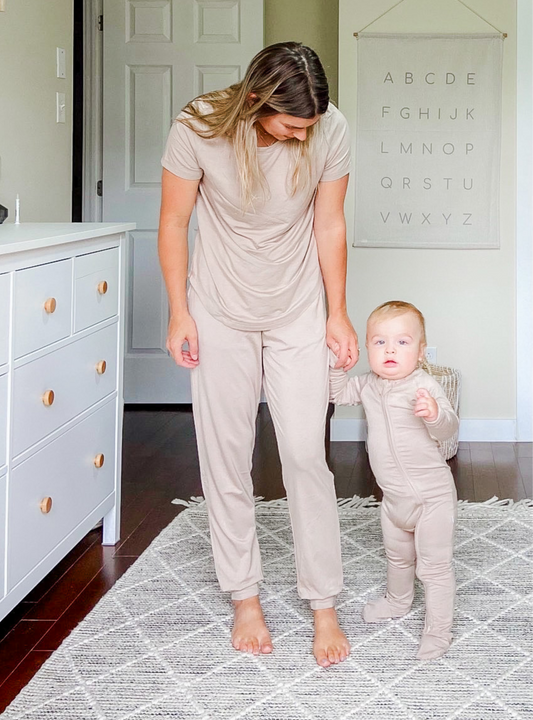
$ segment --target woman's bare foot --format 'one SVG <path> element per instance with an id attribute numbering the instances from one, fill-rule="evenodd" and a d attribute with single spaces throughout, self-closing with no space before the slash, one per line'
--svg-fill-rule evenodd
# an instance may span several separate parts
<path id="1" fill-rule="evenodd" d="M 271 653 L 273 649 L 271 637 L 265 623 L 261 606 L 259 600 L 257 595 L 244 600 L 233 601 L 234 609 L 234 626 L 232 632 L 232 644 L 235 649 L 244 652 L 248 652 L 257 655 L 260 653 L 266 654 Z"/>
<path id="2" fill-rule="evenodd" d="M 313 646 L 314 655 L 318 664 L 323 667 L 327 667 L 333 664 L 337 664 L 347 659 L 350 652 L 350 646 L 349 642 L 339 626 L 335 608 L 314 610 L 315 634 Z"/>

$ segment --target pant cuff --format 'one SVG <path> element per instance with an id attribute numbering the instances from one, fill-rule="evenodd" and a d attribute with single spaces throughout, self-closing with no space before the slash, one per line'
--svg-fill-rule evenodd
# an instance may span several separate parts
<path id="1" fill-rule="evenodd" d="M 256 582 L 255 584 L 241 590 L 231 592 L 231 599 L 236 601 L 243 600 L 259 595 L 259 586 Z"/>
<path id="2" fill-rule="evenodd" d="M 310 606 L 312 610 L 316 610 L 334 608 L 336 604 L 336 596 L 332 596 L 327 598 L 315 600 L 310 600 Z"/>

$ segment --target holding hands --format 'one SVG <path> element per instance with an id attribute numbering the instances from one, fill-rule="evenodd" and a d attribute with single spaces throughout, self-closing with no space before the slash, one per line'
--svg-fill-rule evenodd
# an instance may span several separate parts
<path id="1" fill-rule="evenodd" d="M 421 388 L 417 390 L 414 411 L 415 416 L 421 417 L 429 422 L 433 422 L 437 419 L 439 412 L 439 407 L 436 401 L 426 389 Z"/>
<path id="2" fill-rule="evenodd" d="M 350 370 L 356 363 L 359 357 L 359 351 L 357 335 L 347 315 L 345 314 L 333 314 L 328 317 L 326 329 L 326 341 L 328 346 L 338 358 L 334 368 L 342 368 L 346 371 Z"/>

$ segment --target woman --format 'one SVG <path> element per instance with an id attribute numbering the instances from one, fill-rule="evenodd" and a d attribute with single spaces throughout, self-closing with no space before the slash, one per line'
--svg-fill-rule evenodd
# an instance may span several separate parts
<path id="1" fill-rule="evenodd" d="M 252 60 L 243 81 L 225 90 L 209 93 L 189 103 L 172 126 L 163 158 L 162 201 L 159 233 L 159 256 L 171 306 L 167 346 L 178 365 L 191 369 L 193 406 L 203 488 L 208 508 L 215 566 L 222 590 L 231 592 L 234 608 L 233 646 L 240 651 L 270 653 L 273 646 L 258 599 L 262 571 L 255 525 L 251 465 L 257 411 L 262 382 L 275 426 L 294 537 L 298 592 L 311 602 L 315 624 L 314 655 L 323 667 L 346 659 L 350 646 L 336 619 L 335 598 L 342 586 L 339 526 L 333 480 L 325 462 L 324 431 L 328 399 L 328 345 L 339 358 L 338 365 L 350 369 L 358 358 L 357 339 L 345 309 L 346 244 L 343 205 L 348 178 L 350 150 L 346 120 L 329 102 L 327 80 L 316 53 L 299 43 L 289 42 L 266 47 Z M 199 228 L 189 276 L 190 286 L 187 296 L 187 228 L 196 202 Z M 324 287 L 329 307 L 326 327 Z"/>

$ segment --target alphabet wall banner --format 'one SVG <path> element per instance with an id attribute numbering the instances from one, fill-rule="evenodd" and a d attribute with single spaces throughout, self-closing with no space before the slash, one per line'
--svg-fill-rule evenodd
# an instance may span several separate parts
<path id="1" fill-rule="evenodd" d="M 358 37 L 357 110 L 355 182 L 355 247 L 440 248 L 499 248 L 499 221 L 502 36 L 495 34 L 455 35 L 421 35 L 360 33 Z"/>

